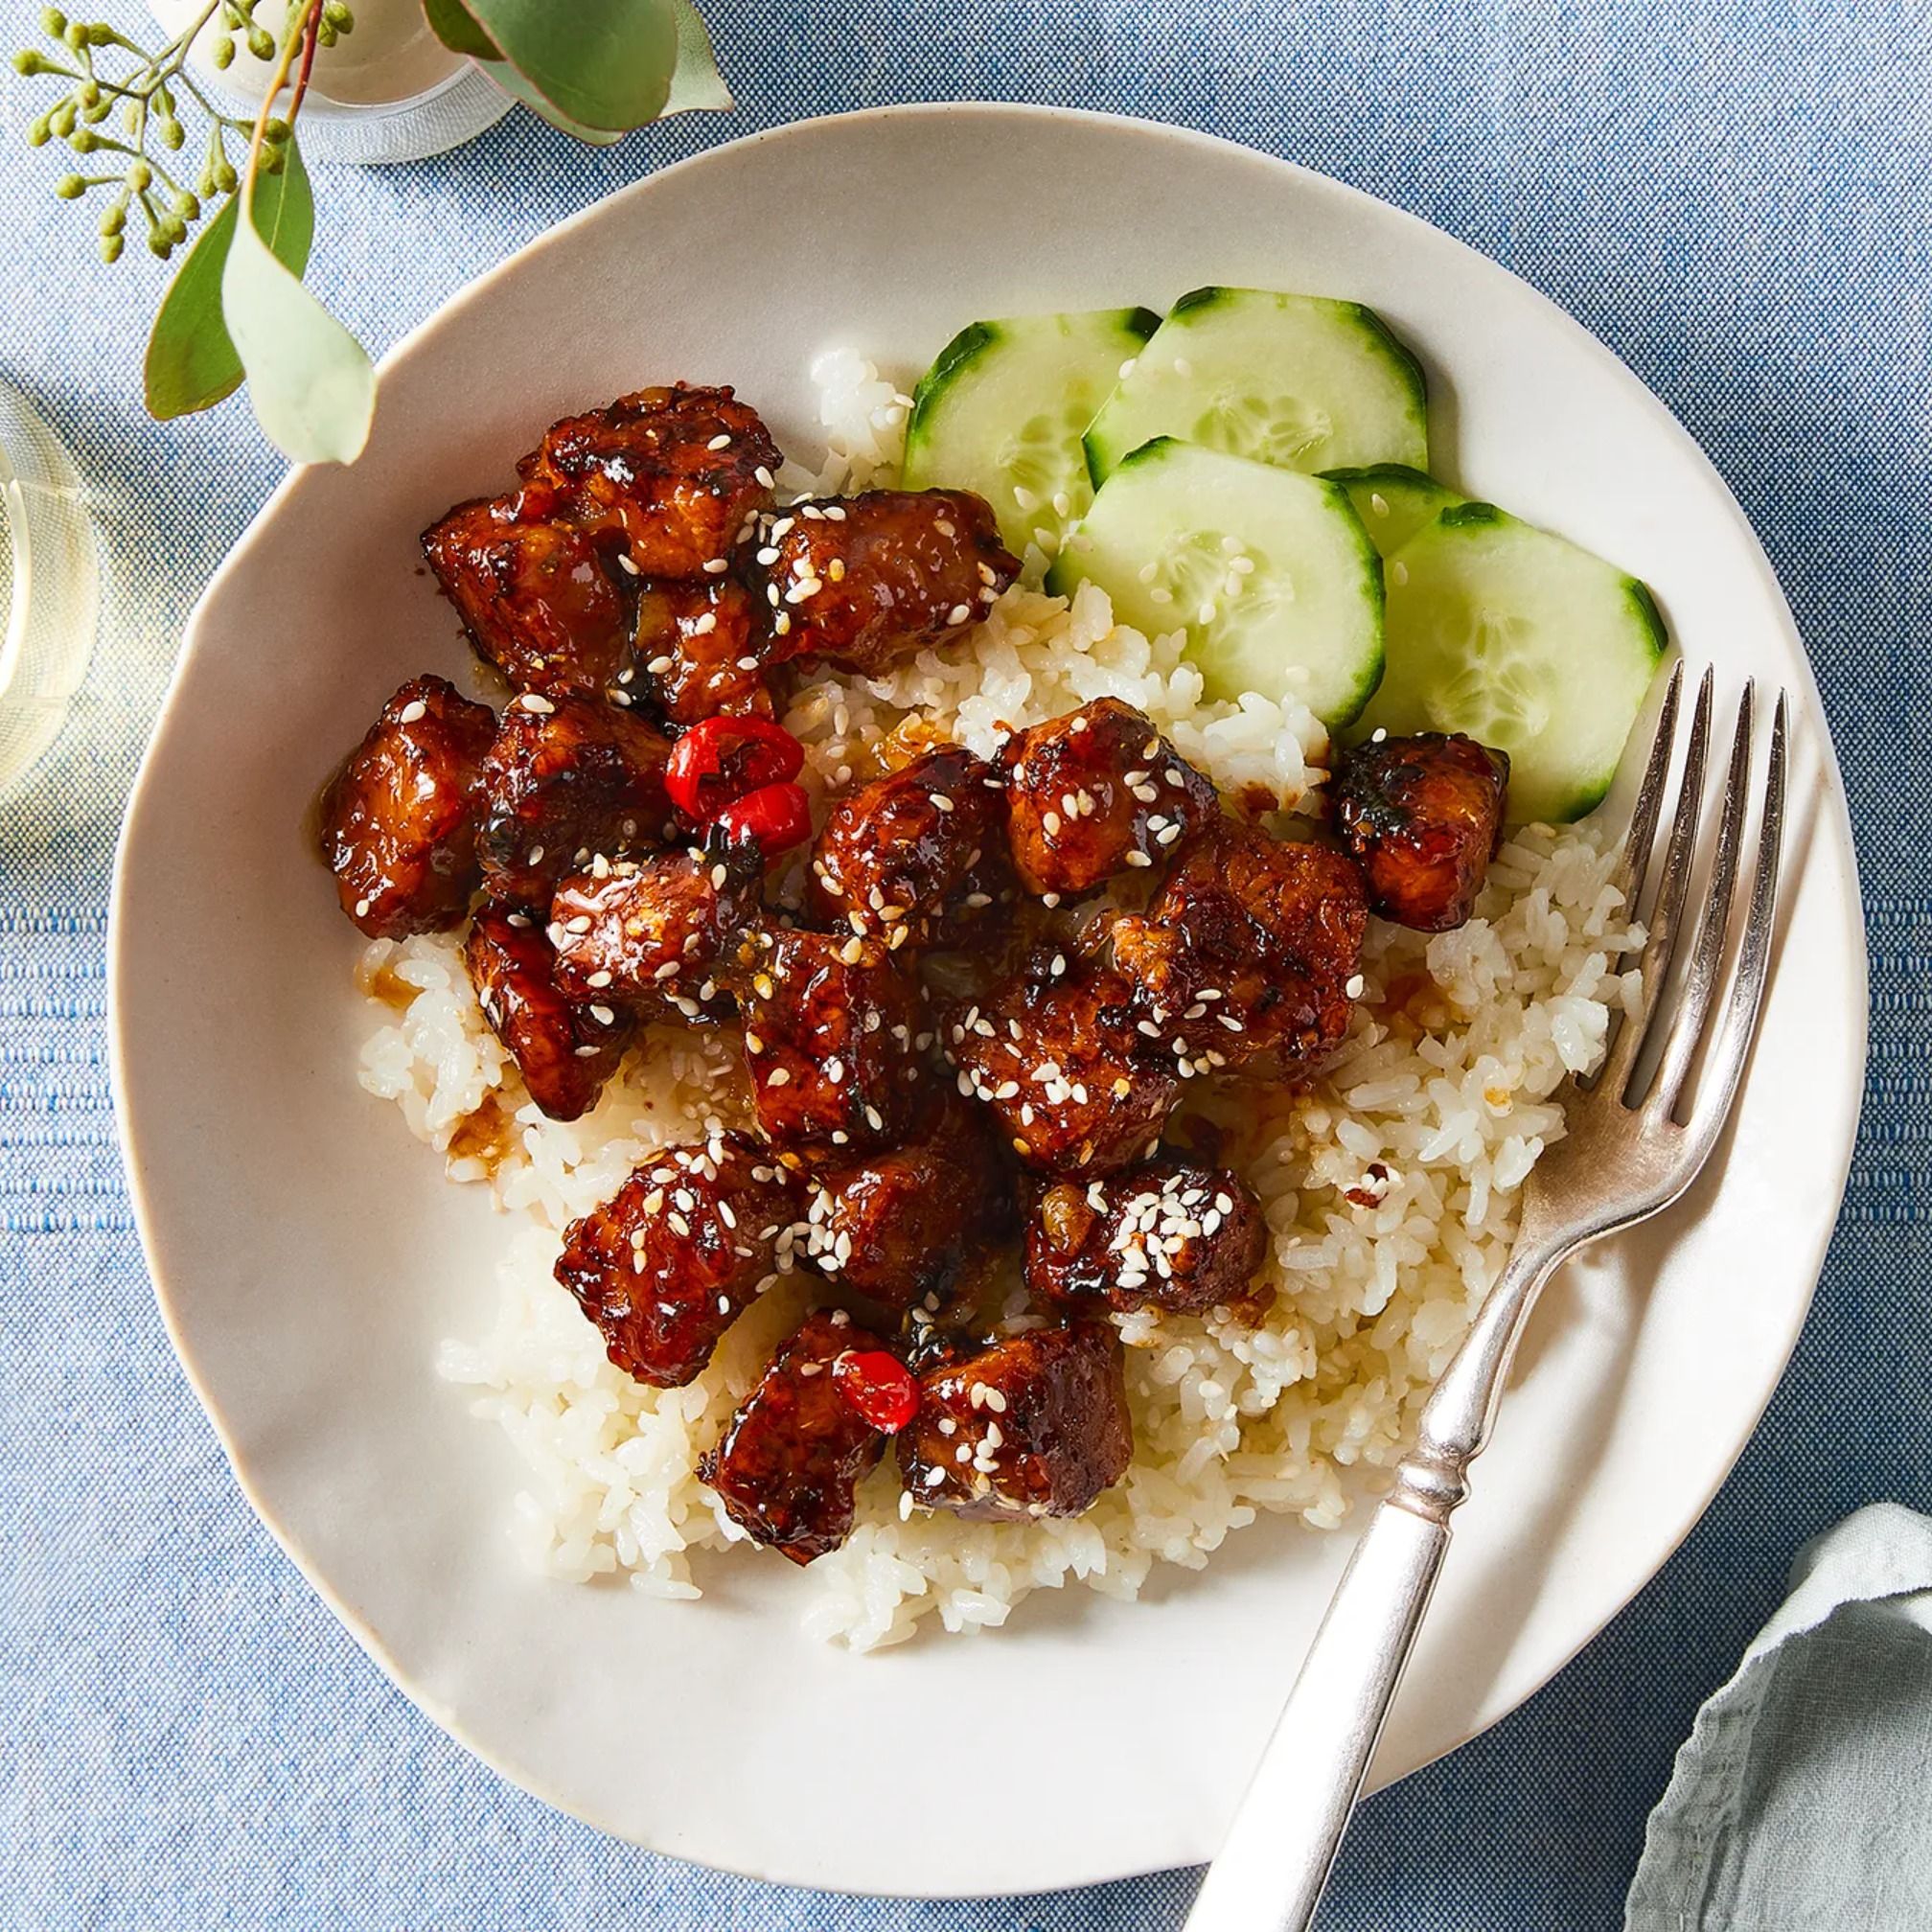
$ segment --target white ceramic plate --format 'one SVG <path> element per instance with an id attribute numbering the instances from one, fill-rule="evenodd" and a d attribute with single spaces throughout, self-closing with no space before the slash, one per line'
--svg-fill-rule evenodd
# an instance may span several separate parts
<path id="1" fill-rule="evenodd" d="M 1845 803 L 1810 676 L 1777 586 L 1739 511 L 1685 432 L 1608 352 L 1522 283 L 1426 224 L 1312 173 L 1184 131 L 1049 110 L 970 106 L 890 110 L 782 129 L 684 163 L 568 221 L 454 301 L 387 359 L 373 442 L 356 469 L 298 472 L 276 494 L 202 600 L 132 809 L 121 855 L 112 942 L 120 1111 L 144 1238 L 168 1322 L 252 1502 L 372 1655 L 436 1721 L 540 1797 L 648 1847 L 766 1877 L 856 1891 L 938 1896 L 1068 1885 L 1211 1855 L 1345 1555 L 1346 1544 L 1269 1522 L 1234 1537 L 1204 1574 L 1160 1573 L 1138 1606 L 1072 1591 L 1031 1598 L 1007 1631 L 856 1658 L 800 1634 L 801 1579 L 777 1561 L 714 1562 L 701 1606 L 533 1579 L 505 1547 L 513 1454 L 430 1369 L 438 1338 L 475 1326 L 490 1286 L 493 1218 L 353 1077 L 368 1010 L 349 979 L 357 945 L 309 849 L 308 807 L 328 770 L 405 674 L 462 665 L 453 621 L 416 566 L 415 532 L 451 501 L 506 481 L 512 459 L 553 416 L 658 379 L 735 381 L 794 446 L 811 444 L 806 365 L 820 347 L 848 342 L 910 374 L 975 316 L 1166 300 L 1209 280 L 1359 297 L 1382 311 L 1429 365 L 1438 436 L 1464 486 L 1575 537 L 1654 585 L 1689 656 L 1716 661 L 1727 702 L 1745 674 L 1792 691 L 1796 722 L 1785 929 L 1760 1045 L 1720 1172 L 1665 1222 L 1573 1271 L 1549 1297 L 1477 1486 L 1378 1768 L 1386 1782 L 1496 1721 L 1556 1669 L 1653 1574 L 1707 1504 L 1756 1423 L 1796 1339 L 1842 1192 L 1864 1062 L 1864 953 Z M 977 1811 L 908 1771 L 898 1742 L 938 1724 L 962 1791 L 983 1771 L 1007 1797 Z M 1010 1802 L 1015 1762 L 1050 1804 Z"/>

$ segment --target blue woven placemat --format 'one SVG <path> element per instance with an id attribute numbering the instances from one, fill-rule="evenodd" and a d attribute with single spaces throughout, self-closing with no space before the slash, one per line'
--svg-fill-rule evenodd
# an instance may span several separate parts
<path id="1" fill-rule="evenodd" d="M 1762 534 L 1813 655 L 1846 770 L 1863 866 L 1875 1003 L 1871 1080 L 1852 1189 L 1808 1330 L 1766 1420 L 1710 1515 L 1641 1598 L 1549 1689 L 1486 1736 L 1365 1808 L 1322 1922 L 1362 1932 L 1573 1932 L 1612 1925 L 1675 1745 L 1777 1599 L 1797 1544 L 1857 1504 L 1882 1496 L 1932 1506 L 1932 885 L 1922 796 L 1932 762 L 1932 15 L 1920 0 L 1689 0 L 1641 9 L 1622 0 L 710 0 L 739 113 L 666 126 L 592 156 L 517 116 L 462 152 L 399 171 L 328 172 L 315 282 L 369 344 L 381 348 L 480 269 L 609 189 L 705 144 L 785 120 L 896 100 L 987 97 L 1098 106 L 1195 125 L 1318 167 L 1437 220 L 1544 288 L 1627 359 L 1704 442 Z M 85 218 L 51 197 L 59 162 L 18 146 L 33 97 L 10 71 L 0 84 L 0 372 L 32 394 L 68 440 L 101 508 L 110 618 L 86 693 L 60 750 L 0 812 L 0 1926 L 25 1928 L 378 1927 L 423 1932 L 907 1928 L 1151 1932 L 1178 1924 L 1194 1882 L 1184 1873 L 1045 1898 L 919 1907 L 776 1891 L 653 1858 L 558 1818 L 467 1758 L 381 1680 L 254 1521 L 172 1360 L 150 1296 L 114 1151 L 104 1059 L 103 953 L 110 846 L 143 736 L 195 593 L 279 473 L 240 404 L 162 432 L 140 410 L 137 354 L 160 271 L 136 248 L 111 275 L 93 266 Z M 1016 222 L 1059 220 L 1048 185 Z"/>

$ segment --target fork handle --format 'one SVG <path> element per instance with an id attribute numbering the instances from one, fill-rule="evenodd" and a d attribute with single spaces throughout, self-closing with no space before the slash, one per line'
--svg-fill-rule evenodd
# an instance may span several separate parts
<path id="1" fill-rule="evenodd" d="M 1446 1508 L 1436 1521 L 1392 1498 L 1380 1505 L 1354 1552 L 1228 1836 L 1186 1921 L 1186 1932 L 1300 1932 L 1310 1924 L 1429 1601 L 1450 1538 Z"/>
<path id="2" fill-rule="evenodd" d="M 1466 1469 L 1485 1442 L 1528 1313 L 1552 1271 L 1581 1243 L 1571 1233 L 1552 1238 L 1540 1230 L 1525 1231 L 1423 1411 L 1414 1446 L 1351 1557 L 1226 1840 L 1196 1899 L 1184 1932 L 1304 1932 L 1311 1922 L 1431 1597 L 1450 1538 L 1450 1518 L 1466 1495 Z"/>

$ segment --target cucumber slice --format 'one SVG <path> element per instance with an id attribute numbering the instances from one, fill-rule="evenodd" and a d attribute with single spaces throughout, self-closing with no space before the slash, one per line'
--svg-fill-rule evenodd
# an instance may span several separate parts
<path id="1" fill-rule="evenodd" d="M 1208 288 L 1181 297 L 1098 413 L 1085 437 L 1089 466 L 1096 482 L 1104 479 L 1129 452 L 1156 436 L 1172 436 L 1293 470 L 1310 472 L 1390 462 L 1427 469 L 1426 389 L 1421 368 L 1374 313 L 1360 304 L 1257 290 Z"/>
<path id="2" fill-rule="evenodd" d="M 952 487 L 972 490 L 991 503 L 1006 544 L 1018 554 L 1034 542 L 1050 558 L 1092 497 L 1081 438 L 1092 417 L 1160 323 L 1153 311 L 1138 308 L 971 323 L 944 349 L 916 387 L 907 433 L 903 478 L 907 488 Z"/>
<path id="3" fill-rule="evenodd" d="M 1379 554 L 1387 559 L 1445 509 L 1468 500 L 1419 471 L 1396 463 L 1369 467 L 1328 471 L 1327 476 L 1344 487 Z"/>
<path id="4" fill-rule="evenodd" d="M 1332 727 L 1354 720 L 1374 691 L 1384 664 L 1381 564 L 1341 485 L 1165 437 L 1145 445 L 1115 468 L 1048 575 L 1048 589 L 1067 595 L 1086 578 L 1109 591 L 1118 619 L 1151 635 L 1186 630 L 1188 653 L 1212 698 L 1236 701 L 1248 693 L 1304 704 Z"/>
<path id="5" fill-rule="evenodd" d="M 1510 820 L 1564 822 L 1592 811 L 1609 789 L 1636 716 L 1669 642 L 1658 608 L 1644 585 L 1565 540 L 1522 522 L 1487 503 L 1468 502 L 1446 510 L 1387 562 L 1388 674 L 1362 722 L 1364 730 L 1463 732 L 1511 756 Z"/>

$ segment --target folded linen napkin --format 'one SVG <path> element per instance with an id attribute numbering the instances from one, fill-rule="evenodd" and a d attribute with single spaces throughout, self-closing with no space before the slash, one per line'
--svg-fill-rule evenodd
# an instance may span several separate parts
<path id="1" fill-rule="evenodd" d="M 1625 1932 L 1923 1932 L 1932 1925 L 1932 1521 L 1894 1504 L 1866 1506 L 1805 1547 L 1794 1565 L 1790 1596 L 1750 1646 L 1736 1674 L 1703 1706 L 1646 1830 L 1645 1845 L 1626 1904 Z"/>

